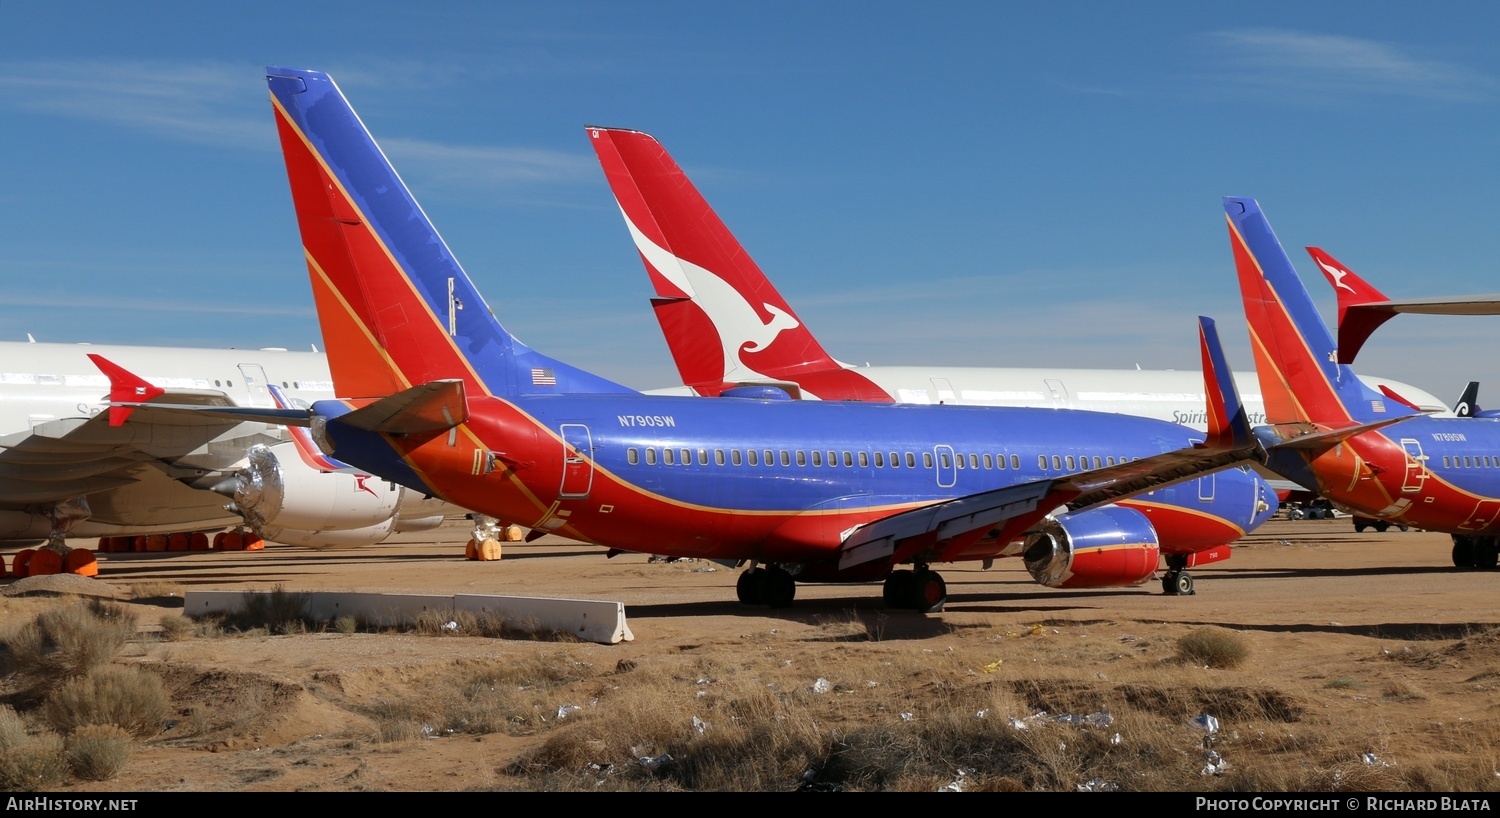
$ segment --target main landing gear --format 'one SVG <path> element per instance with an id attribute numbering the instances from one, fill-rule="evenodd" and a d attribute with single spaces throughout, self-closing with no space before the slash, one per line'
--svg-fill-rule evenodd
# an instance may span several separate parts
<path id="1" fill-rule="evenodd" d="M 929 569 L 926 564 L 917 563 L 914 570 L 900 569 L 893 571 L 885 581 L 883 593 L 885 603 L 888 608 L 914 610 L 920 613 L 941 612 L 946 601 L 946 584 L 938 573 Z"/>
<path id="2" fill-rule="evenodd" d="M 1478 537 L 1453 535 L 1452 560 L 1455 566 L 1462 568 L 1495 569 L 1500 563 L 1500 538 L 1492 537 Z"/>
<path id="3" fill-rule="evenodd" d="M 765 605 L 771 608 L 785 608 L 791 605 L 795 596 L 795 581 L 787 571 L 778 567 L 757 567 L 753 565 L 741 573 L 737 581 L 736 591 L 738 599 L 744 605 Z"/>
<path id="4" fill-rule="evenodd" d="M 1163 593 L 1167 595 L 1195 595 L 1193 577 L 1185 569 L 1186 558 L 1177 554 L 1166 557 L 1167 570 L 1163 576 L 1162 581 Z"/>

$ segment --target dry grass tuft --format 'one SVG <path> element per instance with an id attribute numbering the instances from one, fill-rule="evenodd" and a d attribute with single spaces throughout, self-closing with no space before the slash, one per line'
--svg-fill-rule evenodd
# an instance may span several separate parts
<path id="1" fill-rule="evenodd" d="M 306 633 L 313 623 L 307 612 L 309 594 L 285 591 L 284 586 L 277 585 L 268 593 L 247 592 L 242 595 L 241 607 L 236 616 L 230 617 L 230 623 L 242 630 L 265 629 L 267 633 L 284 634 Z"/>
<path id="2" fill-rule="evenodd" d="M 39 689 L 85 675 L 97 668 L 108 664 L 136 632 L 136 616 L 119 604 L 95 599 L 66 604 L 44 611 L 6 636 L 3 641 L 6 652 L 6 671 L 26 679 Z"/>
<path id="3" fill-rule="evenodd" d="M 160 732 L 168 710 L 168 702 L 160 679 L 153 674 L 131 667 L 109 667 L 97 670 L 83 678 L 72 681 L 55 691 L 43 704 L 42 714 L 47 723 L 60 732 L 69 733 L 88 725 L 115 725 L 138 737 L 150 737 Z"/>
<path id="4" fill-rule="evenodd" d="M 109 725 L 87 725 L 79 728 L 69 735 L 65 742 L 65 756 L 69 767 L 75 776 L 86 780 L 103 781 L 116 777 L 129 760 L 131 753 L 131 734 L 119 726 Z"/>
<path id="5" fill-rule="evenodd" d="M 1193 630 L 1178 640 L 1177 655 L 1182 661 L 1218 669 L 1228 669 L 1240 665 L 1249 654 L 1249 650 L 1242 636 L 1226 629 L 1215 627 L 1206 627 Z"/>
<path id="6" fill-rule="evenodd" d="M 55 787 L 66 779 L 69 771 L 64 755 L 62 741 L 57 735 L 47 734 L 30 738 L 24 743 L 0 754 L 0 790 L 15 792 L 34 792 Z"/>
<path id="7" fill-rule="evenodd" d="M 198 624 L 193 620 L 181 615 L 173 613 L 165 613 L 159 619 L 160 632 L 163 639 L 167 641 L 182 641 L 192 638 L 198 631 Z"/>

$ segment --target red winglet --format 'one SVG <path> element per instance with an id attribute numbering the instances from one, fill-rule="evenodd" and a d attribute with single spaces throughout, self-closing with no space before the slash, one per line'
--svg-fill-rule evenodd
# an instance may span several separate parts
<path id="1" fill-rule="evenodd" d="M 111 389 L 109 396 L 111 403 L 133 403 L 144 402 L 164 393 L 165 389 L 152 385 L 141 378 L 98 354 L 89 353 L 88 358 L 110 379 Z M 111 405 L 109 412 L 109 426 L 121 426 L 133 411 L 134 407 Z"/>

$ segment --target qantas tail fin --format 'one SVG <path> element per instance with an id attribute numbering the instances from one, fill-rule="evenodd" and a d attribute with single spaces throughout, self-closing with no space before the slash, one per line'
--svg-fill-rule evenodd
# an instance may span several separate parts
<path id="1" fill-rule="evenodd" d="M 1388 297 L 1356 274 L 1321 248 L 1307 247 L 1307 251 L 1336 293 L 1338 304 L 1338 340 L 1340 361 L 1351 365 L 1363 344 L 1377 328 L 1395 315 L 1395 311 L 1372 309 L 1368 306 L 1389 302 Z"/>
<path id="2" fill-rule="evenodd" d="M 1232 248 L 1268 421 L 1273 424 L 1302 422 L 1339 426 L 1413 414 L 1411 409 L 1368 388 L 1339 357 L 1338 347 L 1257 202 L 1251 198 L 1225 197 L 1224 202 Z"/>
<path id="3" fill-rule="evenodd" d="M 794 382 L 805 392 L 824 398 L 890 401 L 890 396 L 839 363 L 822 347 L 659 142 L 643 132 L 590 126 L 586 129 L 655 291 L 652 305 L 685 384 L 702 394 L 716 394 L 739 383 Z"/>
<path id="4" fill-rule="evenodd" d="M 381 398 L 430 381 L 459 379 L 467 394 L 504 396 L 565 392 L 625 392 L 632 391 L 529 349 L 502 327 L 333 80 L 324 72 L 272 67 L 266 73 L 313 290 L 336 391 L 343 398 Z"/>

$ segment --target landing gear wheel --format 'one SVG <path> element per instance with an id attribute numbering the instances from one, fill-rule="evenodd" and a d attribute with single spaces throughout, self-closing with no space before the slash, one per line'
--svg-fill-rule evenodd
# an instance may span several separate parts
<path id="1" fill-rule="evenodd" d="M 736 591 L 739 602 L 746 605 L 758 605 L 764 603 L 764 581 L 765 569 L 750 569 L 742 572 L 737 580 Z"/>
<path id="2" fill-rule="evenodd" d="M 1193 576 L 1185 571 L 1173 571 L 1167 573 L 1163 578 L 1162 582 L 1163 592 L 1168 595 L 1195 595 Z"/>
<path id="3" fill-rule="evenodd" d="M 1452 551 L 1452 561 L 1455 566 L 1461 568 L 1473 568 L 1476 564 L 1476 554 L 1475 544 L 1472 538 L 1455 536 Z"/>
<path id="4" fill-rule="evenodd" d="M 945 603 L 947 594 L 945 582 L 937 572 L 923 569 L 915 574 L 911 597 L 911 607 L 919 613 L 933 613 L 942 611 Z"/>
<path id="5" fill-rule="evenodd" d="M 1384 533 L 1390 528 L 1389 523 L 1381 521 L 1373 524 L 1373 526 L 1378 533 Z"/>
<path id="6" fill-rule="evenodd" d="M 903 569 L 893 571 L 886 579 L 883 588 L 883 595 L 885 606 L 892 609 L 911 608 L 909 601 L 913 598 L 916 585 L 916 576 L 913 571 Z"/>
<path id="7" fill-rule="evenodd" d="M 1500 564 L 1500 543 L 1496 542 L 1494 538 L 1485 538 L 1476 542 L 1474 546 L 1475 567 L 1480 569 L 1493 570 Z"/>
<path id="8" fill-rule="evenodd" d="M 771 608 L 776 609 L 789 607 L 793 602 L 795 595 L 795 581 L 789 573 L 782 569 L 773 567 L 759 572 L 765 575 L 761 585 L 763 598 L 762 602 Z"/>

